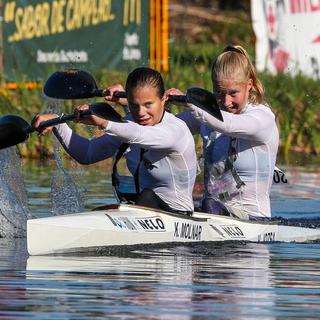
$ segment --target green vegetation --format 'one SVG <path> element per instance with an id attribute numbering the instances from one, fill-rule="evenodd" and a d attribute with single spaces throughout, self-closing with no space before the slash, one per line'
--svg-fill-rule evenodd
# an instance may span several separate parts
<path id="1" fill-rule="evenodd" d="M 299 75 L 294 78 L 287 75 L 281 74 L 276 76 L 272 76 L 262 73 L 261 78 L 266 90 L 266 95 L 269 103 L 276 114 L 278 126 L 280 129 L 280 137 L 281 139 L 280 152 L 287 160 L 290 155 L 290 151 L 300 152 L 311 155 L 315 155 L 320 153 L 320 115 L 319 111 L 320 103 L 320 90 L 318 81 Z"/>
<path id="2" fill-rule="evenodd" d="M 311 155 L 320 153 L 320 115 L 318 111 L 320 107 L 320 88 L 317 81 L 304 77 L 300 75 L 294 78 L 284 74 L 273 76 L 261 73 L 260 77 L 265 87 L 267 100 L 276 115 L 281 137 L 280 155 L 288 160 L 291 152 L 301 152 Z M 211 90 L 210 68 L 211 58 L 222 48 L 212 48 L 195 46 L 186 50 L 180 47 L 176 50 L 172 47 L 171 54 L 172 59 L 170 72 L 164 75 L 166 86 L 179 88 L 183 91 L 190 86 L 198 86 Z M 36 113 L 44 112 L 47 107 L 40 90 L 19 89 L 14 91 L 10 91 L 5 94 L 0 94 L 1 114 L 18 114 L 30 122 Z M 47 137 L 39 137 L 33 133 L 26 143 L 19 146 L 20 152 L 24 157 L 33 158 L 45 156 L 51 153 L 52 147 L 51 139 Z M 118 82 L 124 83 L 126 75 L 122 73 L 102 71 L 96 76 L 98 84 L 105 85 Z M 61 112 L 71 112 L 72 105 L 70 101 L 62 105 Z M 83 134 L 90 134 L 80 125 L 76 130 L 81 130 Z M 175 107 L 174 113 L 182 111 Z"/>
<path id="3" fill-rule="evenodd" d="M 176 87 L 183 91 L 190 86 L 197 86 L 211 90 L 210 70 L 212 59 L 228 44 L 239 44 L 244 46 L 252 57 L 254 57 L 254 37 L 250 20 L 250 9 L 232 12 L 214 12 L 215 21 L 199 20 L 199 17 L 185 15 L 172 17 L 170 36 L 170 71 L 164 77 L 167 88 Z M 259 75 L 265 88 L 267 100 L 276 115 L 281 137 L 280 152 L 281 158 L 289 162 L 291 153 L 296 152 L 308 155 L 316 155 L 320 153 L 320 115 L 319 111 L 320 99 L 320 89 L 318 82 L 300 75 L 293 78 L 287 75 L 282 74 L 275 76 L 264 73 Z M 48 109 L 40 90 L 18 89 L 14 91 L 0 92 L 0 109 L 1 115 L 10 114 L 18 114 L 30 122 L 36 113 L 41 113 Z M 26 143 L 19 146 L 22 156 L 30 158 L 42 157 L 51 153 L 52 147 L 51 137 L 39 137 L 33 133 Z M 127 75 L 119 72 L 103 70 L 95 75 L 97 82 L 103 87 L 115 83 L 124 83 Z M 61 107 L 61 112 L 72 112 L 72 103 L 76 104 L 80 101 L 67 101 Z M 78 126 L 77 130 L 86 135 L 92 134 L 92 128 L 88 129 L 83 126 Z M 182 111 L 175 107 L 174 113 Z M 188 26 L 188 33 L 184 28 Z M 209 11 L 204 7 L 204 12 Z M 177 19 L 179 23 L 173 23 Z M 56 107 L 55 112 L 60 111 Z"/>

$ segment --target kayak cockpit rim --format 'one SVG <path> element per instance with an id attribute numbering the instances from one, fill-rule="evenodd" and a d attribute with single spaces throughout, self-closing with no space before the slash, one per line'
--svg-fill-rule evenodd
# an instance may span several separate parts
<path id="1" fill-rule="evenodd" d="M 165 214 L 170 216 L 175 217 L 186 219 L 194 221 L 201 221 L 203 222 L 213 218 L 217 218 L 222 217 L 231 221 L 241 221 L 252 224 L 275 225 L 279 225 L 278 221 L 274 220 L 261 220 L 257 221 L 251 220 L 243 220 L 238 218 L 210 213 L 202 212 L 195 211 L 191 216 L 178 213 L 175 213 L 153 208 L 131 204 L 113 203 L 115 204 L 110 204 L 102 205 L 91 210 L 93 211 L 124 210 L 124 211 L 133 209 L 138 210 L 143 210 L 143 211 L 147 210 L 152 211 L 158 213 Z"/>
<path id="2" fill-rule="evenodd" d="M 199 217 L 191 216 L 180 213 L 175 213 L 166 211 L 159 209 L 142 206 L 131 204 L 106 204 L 108 205 L 103 205 L 95 208 L 91 211 L 100 211 L 117 210 L 121 211 L 132 210 L 132 209 L 146 211 L 146 210 L 151 211 L 157 213 L 165 214 L 170 216 L 175 217 L 193 220 L 194 221 L 200 221 L 204 222 L 208 220 L 210 217 Z"/>

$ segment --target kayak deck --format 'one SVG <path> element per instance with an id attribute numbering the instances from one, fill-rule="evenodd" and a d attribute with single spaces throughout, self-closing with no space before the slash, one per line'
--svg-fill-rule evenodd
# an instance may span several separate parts
<path id="1" fill-rule="evenodd" d="M 140 245 L 188 243 L 200 242 L 233 241 L 272 242 L 276 241 L 293 242 L 305 242 L 320 239 L 320 229 L 316 229 L 293 226 L 280 225 L 275 222 L 262 222 L 246 221 L 218 215 L 195 212 L 192 217 L 139 206 L 123 204 L 119 205 L 107 205 L 100 210 L 28 220 L 27 225 L 27 247 L 30 255 L 37 255 L 86 252 L 100 248 L 123 246 L 127 247 Z"/>

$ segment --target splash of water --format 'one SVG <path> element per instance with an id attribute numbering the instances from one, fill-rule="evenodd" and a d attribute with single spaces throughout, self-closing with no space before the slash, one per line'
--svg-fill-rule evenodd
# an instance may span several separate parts
<path id="1" fill-rule="evenodd" d="M 58 140 L 53 136 L 54 142 L 54 155 L 57 165 L 57 169 L 54 173 L 52 179 L 51 189 L 52 203 L 52 213 L 55 215 L 82 211 L 83 207 L 84 207 L 82 199 L 76 184 L 74 180 L 66 170 L 63 165 L 60 153 L 60 146 Z"/>
<path id="2" fill-rule="evenodd" d="M 53 138 L 54 156 L 57 166 L 57 170 L 53 174 L 51 186 L 52 212 L 54 215 L 58 215 L 62 214 L 82 211 L 84 206 L 82 198 L 80 193 L 74 180 L 64 167 L 62 161 L 60 153 L 61 148 L 58 140 L 54 135 Z M 61 106 L 61 102 L 59 100 L 51 99 L 47 99 L 47 108 L 46 112 L 60 113 Z"/>
<path id="3" fill-rule="evenodd" d="M 26 223 L 27 219 L 32 217 L 32 216 L 27 204 L 27 192 L 22 178 L 21 177 L 21 160 L 17 153 L 16 147 L 0 150 L 0 164 L 1 162 L 0 171 L 0 237 L 7 238 L 26 237 Z"/>

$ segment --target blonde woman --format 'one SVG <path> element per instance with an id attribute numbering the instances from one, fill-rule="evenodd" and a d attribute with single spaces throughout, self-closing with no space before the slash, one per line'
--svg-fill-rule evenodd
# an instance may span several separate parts
<path id="1" fill-rule="evenodd" d="M 220 121 L 201 109 L 193 105 L 185 105 L 190 109 L 180 114 L 180 118 L 185 121 L 193 134 L 201 134 L 203 141 L 204 175 L 205 191 L 201 204 L 201 210 L 208 212 L 225 214 L 247 219 L 267 219 L 271 217 L 270 200 L 270 192 L 277 153 L 279 140 L 279 135 L 275 120 L 275 116 L 270 108 L 265 102 L 263 88 L 257 76 L 256 71 L 245 49 L 240 46 L 228 46 L 214 61 L 212 67 L 212 75 L 213 89 L 218 104 L 222 111 L 224 122 Z M 171 88 L 165 94 L 182 94 L 178 89 Z"/>

